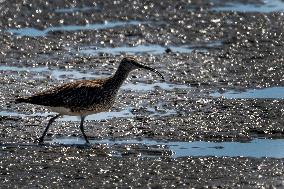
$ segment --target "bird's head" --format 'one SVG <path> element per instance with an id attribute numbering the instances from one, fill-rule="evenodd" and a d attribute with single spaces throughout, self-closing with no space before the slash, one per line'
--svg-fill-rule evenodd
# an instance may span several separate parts
<path id="1" fill-rule="evenodd" d="M 164 78 L 162 74 L 155 69 L 148 66 L 142 64 L 135 59 L 136 58 L 130 57 L 126 57 L 122 59 L 120 63 L 120 67 L 121 65 L 124 69 L 128 70 L 132 71 L 130 70 L 140 69 L 144 69 L 154 72 L 159 75 L 162 79 L 163 81 L 164 79 Z"/>

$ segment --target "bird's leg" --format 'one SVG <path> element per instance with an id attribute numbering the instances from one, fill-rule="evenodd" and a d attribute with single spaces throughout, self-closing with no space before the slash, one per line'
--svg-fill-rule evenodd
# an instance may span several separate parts
<path id="1" fill-rule="evenodd" d="M 43 143 L 44 139 L 45 136 L 50 126 L 55 120 L 56 119 L 62 115 L 58 114 L 57 115 L 51 118 L 48 123 L 42 135 L 38 140 L 39 143 Z"/>
<path id="2" fill-rule="evenodd" d="M 86 135 L 84 131 L 84 126 L 83 125 L 85 118 L 85 116 L 81 116 L 81 118 L 80 129 L 82 133 L 87 144 L 91 143 L 88 141 L 90 140 L 88 140 Z"/>

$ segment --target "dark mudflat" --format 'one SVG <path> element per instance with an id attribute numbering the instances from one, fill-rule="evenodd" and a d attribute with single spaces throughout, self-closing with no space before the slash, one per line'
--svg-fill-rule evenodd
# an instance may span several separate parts
<path id="1" fill-rule="evenodd" d="M 90 117 L 86 124 L 86 133 L 93 139 L 122 139 L 145 138 L 166 141 L 246 141 L 260 137 L 276 139 L 284 137 L 284 107 L 283 98 L 230 98 L 214 97 L 213 93 L 224 94 L 229 91 L 242 92 L 253 89 L 284 86 L 283 13 L 269 10 L 260 12 L 250 11 L 235 12 L 217 9 L 223 6 L 241 4 L 246 7 L 250 6 L 263 8 L 263 2 L 258 0 L 206 1 L 173 1 L 150 2 L 138 1 L 134 4 L 127 1 L 84 1 L 18 1 L 0 1 L 0 82 L 0 147 L 0 182 L 2 187 L 9 188 L 17 187 L 22 188 L 76 188 L 80 187 L 91 188 L 174 188 L 218 188 L 283 188 L 283 158 L 219 157 L 186 157 L 174 159 L 168 151 L 144 147 L 130 146 L 130 151 L 124 146 L 113 146 L 123 154 L 109 156 L 109 148 L 103 145 L 65 145 L 49 144 L 39 145 L 32 143 L 42 132 L 47 122 L 48 110 L 42 107 L 25 104 L 14 104 L 13 100 L 19 96 L 26 96 L 46 88 L 77 79 L 107 77 L 114 72 L 125 53 L 134 54 L 142 61 L 159 70 L 165 76 L 166 82 L 161 84 L 158 77 L 142 71 L 133 72 L 119 94 L 112 113 Z M 47 136 L 46 140 L 68 136 L 80 137 L 79 122 L 72 121 L 76 118 L 63 118 L 55 123 Z M 17 28 L 25 28 L 34 33 L 28 36 L 22 35 Z M 153 51 L 153 47 L 158 47 L 159 51 Z M 135 52 L 142 47 L 142 53 Z"/>

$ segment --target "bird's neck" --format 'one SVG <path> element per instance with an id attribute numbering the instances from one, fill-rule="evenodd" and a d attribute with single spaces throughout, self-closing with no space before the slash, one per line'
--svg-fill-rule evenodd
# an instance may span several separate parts
<path id="1" fill-rule="evenodd" d="M 126 79 L 127 78 L 129 74 L 132 70 L 127 69 L 121 66 L 119 66 L 117 70 L 113 76 L 111 78 L 111 82 L 115 84 L 116 86 L 120 87 Z"/>

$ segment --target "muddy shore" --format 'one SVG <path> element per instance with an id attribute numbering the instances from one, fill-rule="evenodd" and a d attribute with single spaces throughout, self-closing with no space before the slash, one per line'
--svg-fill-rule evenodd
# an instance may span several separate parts
<path id="1" fill-rule="evenodd" d="M 46 108 L 25 104 L 14 104 L 13 100 L 20 96 L 27 96 L 50 87 L 79 79 L 90 79 L 110 76 L 116 69 L 124 54 L 102 51 L 111 48 L 141 46 L 146 49 L 155 44 L 154 48 L 162 48 L 161 52 L 133 53 L 140 60 L 157 69 L 165 76 L 166 82 L 162 85 L 157 76 L 143 71 L 135 71 L 129 77 L 124 88 L 120 91 L 112 112 L 125 112 L 132 116 L 113 117 L 112 119 L 90 120 L 86 122 L 86 133 L 92 139 L 148 139 L 162 141 L 229 141 L 246 142 L 255 138 L 284 139 L 284 107 L 283 98 L 273 98 L 228 99 L 221 96 L 229 91 L 242 92 L 246 90 L 284 86 L 284 57 L 283 52 L 284 38 L 283 34 L 284 16 L 282 12 L 244 12 L 218 11 L 218 7 L 226 6 L 223 1 L 201 1 L 197 0 L 187 1 L 117 1 L 49 1 L 30 0 L 26 1 L 0 1 L 0 79 L 1 83 L 0 98 L 0 183 L 3 188 L 172 188 L 284 188 L 284 175 L 283 158 L 223 157 L 184 157 L 172 158 L 168 152 L 154 151 L 154 156 L 149 157 L 149 150 L 143 149 L 147 156 L 141 156 L 141 149 L 132 148 L 131 153 L 125 153 L 120 157 L 110 156 L 108 149 L 103 145 L 96 144 L 90 146 L 54 144 L 37 145 L 33 142 L 42 132 L 50 115 Z M 67 136 L 81 137 L 78 127 L 79 122 L 67 120 L 57 121 L 50 130 L 46 141 Z M 228 3 L 263 6 L 263 2 L 256 0 L 233 0 Z M 99 29 L 66 30 L 65 26 L 83 26 L 87 24 L 91 27 L 103 27 Z M 19 29 L 32 28 L 35 36 L 28 36 Z M 140 89 L 154 83 L 159 86 L 148 89 Z M 119 22 L 120 26 L 106 28 L 113 22 Z M 127 147 L 119 146 L 115 147 L 124 152 Z M 220 97 L 214 97 L 213 93 L 221 93 Z M 94 53 L 98 49 L 102 49 L 101 53 Z"/>

